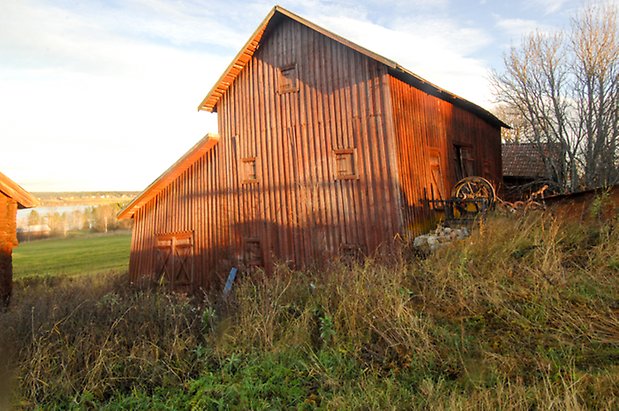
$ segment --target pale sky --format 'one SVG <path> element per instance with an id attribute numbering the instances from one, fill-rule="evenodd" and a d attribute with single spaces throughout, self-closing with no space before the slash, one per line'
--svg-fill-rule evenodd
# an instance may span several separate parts
<path id="1" fill-rule="evenodd" d="M 274 4 L 266 1 L 130 0 L 84 1 L 0 0 L 0 170 L 29 191 L 142 190 L 209 131 L 217 132 L 216 115 L 198 111 L 196 107 Z M 312 0 L 281 0 L 280 5 L 338 34 L 399 63 L 430 81 L 488 109 L 492 109 L 492 96 L 488 80 L 490 68 L 501 69 L 503 53 L 518 42 L 523 34 L 535 29 L 549 31 L 568 24 L 570 16 L 584 4 L 578 0 L 356 0 L 334 1 Z"/>

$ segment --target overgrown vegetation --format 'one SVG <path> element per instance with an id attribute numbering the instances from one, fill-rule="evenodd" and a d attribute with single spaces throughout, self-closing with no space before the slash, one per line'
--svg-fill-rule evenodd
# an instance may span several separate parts
<path id="1" fill-rule="evenodd" d="M 469 239 L 450 244 L 425 259 L 413 258 L 405 246 L 357 266 L 335 263 L 324 271 L 293 272 L 281 267 L 271 277 L 258 273 L 241 277 L 227 303 L 205 296 L 197 301 L 152 290 L 129 290 L 125 276 L 96 276 L 18 280 L 13 304 L 9 312 L 0 315 L 0 347 L 7 383 L 12 382 L 12 403 L 19 407 L 131 409 L 386 409 L 395 408 L 444 409 L 617 409 L 619 403 L 619 231 L 616 218 L 584 224 L 556 219 L 552 215 L 539 213 L 517 218 L 494 216 L 478 228 Z"/>

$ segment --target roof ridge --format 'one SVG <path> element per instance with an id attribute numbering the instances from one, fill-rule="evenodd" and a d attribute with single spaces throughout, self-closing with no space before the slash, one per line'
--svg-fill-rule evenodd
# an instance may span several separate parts
<path id="1" fill-rule="evenodd" d="M 473 113 L 500 127 L 512 128 L 489 111 L 476 104 L 438 86 L 407 69 L 399 64 L 349 40 L 318 25 L 276 4 L 270 11 L 253 33 L 199 105 L 198 110 L 205 110 L 211 112 L 216 112 L 216 106 L 220 98 L 240 73 L 256 51 L 263 38 L 264 33 L 274 17 L 279 14 L 307 27 L 388 67 L 390 73 L 416 88 L 445 100 L 453 103 L 468 111 Z"/>

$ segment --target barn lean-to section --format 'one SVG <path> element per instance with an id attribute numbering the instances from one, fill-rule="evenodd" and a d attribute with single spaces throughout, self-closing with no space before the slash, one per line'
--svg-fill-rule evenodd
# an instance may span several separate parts
<path id="1" fill-rule="evenodd" d="M 216 135 L 207 135 L 138 197 L 122 212 L 126 214 L 132 213 L 134 220 L 129 271 L 131 279 L 135 281 L 145 276 L 166 282 L 175 288 L 182 289 L 194 288 L 195 286 L 208 287 L 211 279 L 209 275 L 218 264 L 226 264 L 225 259 L 228 255 L 229 226 L 226 218 L 227 214 L 226 201 L 228 194 L 225 187 L 223 168 L 220 163 L 220 148 L 217 143 L 220 138 Z"/>
<path id="2" fill-rule="evenodd" d="M 500 172 L 500 122 L 483 109 L 449 94 L 426 83 L 422 90 L 409 84 L 423 81 L 393 63 L 276 6 L 200 105 L 200 109 L 218 112 L 218 137 L 206 137 L 140 195 L 119 216 L 135 218 L 130 269 L 131 278 L 163 279 L 175 288 L 207 287 L 233 265 L 260 266 L 269 270 L 277 260 L 296 267 L 307 266 L 339 253 L 369 253 L 399 234 L 416 233 L 432 218 L 431 211 L 423 205 L 423 197 L 437 189 L 436 178 L 442 179 L 442 190 L 447 193 L 457 174 L 448 150 L 456 143 L 468 148 L 466 165 L 493 178 Z M 440 158 L 428 156 L 428 150 Z"/>
<path id="3" fill-rule="evenodd" d="M 458 180 L 468 176 L 481 176 L 496 184 L 501 181 L 501 157 L 500 122 L 483 113 L 471 113 L 455 103 L 449 102 L 390 75 L 390 91 L 392 96 L 399 175 L 399 184 L 401 188 L 404 225 L 406 229 L 416 233 L 429 229 L 435 221 L 436 214 L 432 207 L 423 203 L 422 198 L 445 200 L 450 197 L 451 188 Z"/>

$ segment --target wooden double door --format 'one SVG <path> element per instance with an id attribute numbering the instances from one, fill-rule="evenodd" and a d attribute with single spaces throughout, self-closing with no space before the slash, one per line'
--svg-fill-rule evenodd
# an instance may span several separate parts
<path id="1" fill-rule="evenodd" d="M 158 282 L 177 290 L 191 289 L 194 283 L 193 255 L 194 251 L 193 232 L 181 232 L 162 234 L 157 236 L 156 254 L 156 278 Z"/>

